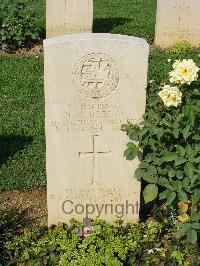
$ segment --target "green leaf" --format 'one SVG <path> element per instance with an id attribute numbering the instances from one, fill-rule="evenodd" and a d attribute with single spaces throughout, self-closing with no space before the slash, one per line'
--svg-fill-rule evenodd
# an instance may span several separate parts
<path id="1" fill-rule="evenodd" d="M 191 229 L 192 225 L 189 223 L 184 223 L 186 224 L 181 224 L 181 226 L 178 230 L 176 234 L 176 235 L 178 238 L 182 236 L 186 233 L 187 233 L 187 231 Z"/>
<path id="2" fill-rule="evenodd" d="M 183 186 L 185 189 L 189 189 L 188 188 L 190 184 L 190 182 L 189 178 L 184 178 L 182 181 Z"/>
<path id="3" fill-rule="evenodd" d="M 124 156 L 128 159 L 126 160 L 133 160 L 139 153 L 139 149 L 134 143 L 130 142 L 128 143 L 127 144 L 127 148 L 124 152 Z"/>
<path id="4" fill-rule="evenodd" d="M 156 152 L 156 145 L 155 147 L 156 141 L 152 138 L 150 138 L 148 142 L 148 144 L 154 152 L 155 150 Z"/>
<path id="5" fill-rule="evenodd" d="M 187 145 L 186 148 L 186 153 L 189 158 L 192 154 L 193 152 L 191 145 Z"/>
<path id="6" fill-rule="evenodd" d="M 187 159 L 183 157 L 179 157 L 177 158 L 176 158 L 175 162 L 175 166 L 178 166 L 186 162 L 187 160 Z"/>
<path id="7" fill-rule="evenodd" d="M 176 171 L 176 177 L 179 179 L 183 179 L 183 172 L 181 170 L 177 170 L 179 171 Z"/>
<path id="8" fill-rule="evenodd" d="M 194 126 L 195 116 L 194 110 L 191 108 L 190 109 L 188 115 L 191 125 Z"/>
<path id="9" fill-rule="evenodd" d="M 155 183 L 157 183 L 158 179 L 158 177 L 157 176 L 153 176 L 152 174 L 152 176 L 147 174 L 143 176 L 143 178 L 146 182 L 154 184 Z"/>
<path id="10" fill-rule="evenodd" d="M 197 204 L 192 204 L 190 208 L 191 215 L 192 214 L 197 213 L 198 209 L 198 208 Z"/>
<path id="11" fill-rule="evenodd" d="M 178 196 L 179 200 L 184 202 L 188 200 L 188 197 L 186 192 L 182 191 L 181 190 L 178 194 Z"/>
<path id="12" fill-rule="evenodd" d="M 192 188 L 192 189 L 196 187 L 199 187 L 197 186 L 200 185 L 200 183 L 199 181 L 199 184 L 198 184 L 196 184 L 196 181 L 198 177 L 198 175 L 194 175 L 190 176 L 190 177 Z"/>
<path id="13" fill-rule="evenodd" d="M 168 176 L 170 177 L 174 177 L 176 175 L 176 171 L 174 169 L 170 169 L 168 172 Z"/>
<path id="14" fill-rule="evenodd" d="M 197 221 L 197 223 L 200 219 L 200 214 L 196 213 L 191 215 L 192 221 Z"/>
<path id="15" fill-rule="evenodd" d="M 187 240 L 192 243 L 196 243 L 197 241 L 197 234 L 196 230 L 193 229 L 189 229 L 191 230 L 188 230 L 187 235 Z"/>
<path id="16" fill-rule="evenodd" d="M 142 169 L 147 169 L 149 167 L 149 163 L 148 163 L 144 161 L 142 163 L 141 162 L 139 167 Z"/>
<path id="17" fill-rule="evenodd" d="M 196 134 L 198 135 L 195 135 L 191 138 L 194 140 L 195 140 L 199 141 L 200 139 L 200 135 Z"/>
<path id="18" fill-rule="evenodd" d="M 174 128 L 172 132 L 174 136 L 176 138 L 180 137 L 179 136 L 179 130 L 180 129 L 176 128 L 175 129 Z"/>
<path id="19" fill-rule="evenodd" d="M 157 168 L 155 166 L 151 165 L 148 167 L 148 173 L 152 175 L 156 175 L 157 173 Z"/>
<path id="20" fill-rule="evenodd" d="M 182 189 L 182 182 L 180 180 L 176 180 L 171 182 L 173 187 L 174 187 L 176 191 L 180 192 Z"/>
<path id="21" fill-rule="evenodd" d="M 148 129 L 147 128 L 143 128 L 138 132 L 140 133 L 138 133 L 140 138 L 142 138 L 148 131 Z"/>
<path id="22" fill-rule="evenodd" d="M 200 223 L 196 222 L 192 224 L 192 228 L 198 230 L 200 230 Z"/>
<path id="23" fill-rule="evenodd" d="M 185 163 L 184 170 L 185 174 L 188 178 L 189 177 L 193 176 L 194 172 L 193 171 L 193 164 L 189 162 L 186 164 Z"/>
<path id="24" fill-rule="evenodd" d="M 167 200 L 166 204 L 168 205 L 172 205 L 171 204 L 174 200 L 176 197 L 176 193 L 172 191 L 169 191 L 167 195 Z"/>
<path id="25" fill-rule="evenodd" d="M 134 177 L 139 178 L 143 178 L 145 176 L 146 172 L 144 169 L 139 168 L 137 169 L 136 170 L 134 174 Z"/>
<path id="26" fill-rule="evenodd" d="M 187 139 L 190 135 L 190 125 L 188 125 L 183 129 L 183 133 L 182 131 L 183 135 L 184 138 L 186 142 L 187 140 Z"/>
<path id="27" fill-rule="evenodd" d="M 143 195 L 145 203 L 147 203 L 154 200 L 154 198 L 155 200 L 158 194 L 158 189 L 157 185 L 153 184 L 150 184 L 146 186 L 143 192 Z"/>
<path id="28" fill-rule="evenodd" d="M 167 178 L 163 177 L 159 178 L 158 181 L 159 185 L 164 187 L 168 189 L 173 191 L 174 190 L 173 186 L 172 186 Z"/>
<path id="29" fill-rule="evenodd" d="M 176 152 L 166 152 L 164 156 L 163 157 L 163 161 L 167 162 L 176 160 L 177 158 L 178 157 Z"/>
<path id="30" fill-rule="evenodd" d="M 167 198 L 167 193 L 168 195 L 169 190 L 167 190 L 163 191 L 163 192 L 159 194 L 159 199 L 162 200 Z"/>
<path id="31" fill-rule="evenodd" d="M 178 153 L 180 156 L 184 156 L 185 154 L 185 150 L 182 146 L 178 145 L 177 144 L 177 149 Z"/>
<path id="32" fill-rule="evenodd" d="M 196 163 L 200 163 L 200 156 L 198 157 L 193 159 L 193 162 Z"/>
<path id="33" fill-rule="evenodd" d="M 145 160 L 149 163 L 155 160 L 156 159 L 156 155 L 154 153 L 150 153 L 146 155 Z"/>
<path id="34" fill-rule="evenodd" d="M 196 202 L 196 204 L 199 200 L 200 202 L 200 190 L 196 190 L 194 193 L 193 198 L 194 202 Z"/>
<path id="35" fill-rule="evenodd" d="M 196 87 L 193 91 L 193 92 L 194 95 L 198 95 L 199 97 L 200 93 L 199 88 L 197 90 Z"/>

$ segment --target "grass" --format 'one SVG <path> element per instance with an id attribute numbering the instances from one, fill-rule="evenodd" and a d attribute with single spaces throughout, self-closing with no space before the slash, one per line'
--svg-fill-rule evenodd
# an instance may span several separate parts
<path id="1" fill-rule="evenodd" d="M 45 184 L 45 165 L 44 122 L 44 106 L 43 83 L 43 65 L 42 58 L 37 59 L 36 57 L 0 56 L 0 62 L 2 71 L 0 73 L 0 82 L 1 86 L 0 95 L 0 111 L 1 115 L 0 120 L 0 189 L 11 188 L 20 188 L 41 185 Z"/>
<path id="2" fill-rule="evenodd" d="M 46 184 L 45 167 L 45 146 L 44 123 L 44 106 L 43 83 L 43 57 L 37 58 L 33 56 L 19 56 L 8 55 L 4 56 L 0 56 L 0 63 L 1 67 L 0 76 L 0 140 L 0 190 L 42 186 Z M 152 42 L 154 35 L 156 0 L 124 0 L 122 1 L 94 0 L 94 32 L 108 32 L 133 35 L 145 38 L 150 42 Z M 185 55 L 175 55 L 171 52 L 161 50 L 153 48 L 150 55 L 149 62 L 149 80 L 155 80 L 159 83 L 166 80 L 173 61 L 175 58 L 193 58 L 200 66 L 199 50 L 192 49 Z M 45 26 L 45 7 L 44 0 L 38 0 L 34 2 L 36 8 L 38 9 L 39 23 L 43 29 Z M 169 57 L 172 62 L 168 62 Z"/>
<path id="3" fill-rule="evenodd" d="M 112 1 L 104 0 L 95 0 L 94 3 L 94 32 L 108 32 L 120 34 L 132 35 L 136 37 L 141 37 L 145 38 L 149 43 L 153 42 L 154 36 L 155 21 L 156 7 L 156 0 L 116 0 Z"/>

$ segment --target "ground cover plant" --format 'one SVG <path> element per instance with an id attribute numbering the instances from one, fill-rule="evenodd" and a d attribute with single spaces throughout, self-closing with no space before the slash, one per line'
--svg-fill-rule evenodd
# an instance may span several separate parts
<path id="1" fill-rule="evenodd" d="M 131 224 L 124 226 L 120 220 L 114 225 L 110 225 L 105 222 L 100 220 L 96 220 L 92 222 L 93 231 L 84 236 L 77 233 L 83 226 L 74 220 L 72 220 L 70 225 L 61 225 L 57 227 L 53 226 L 48 230 L 45 228 L 26 229 L 24 232 L 20 231 L 20 223 L 17 214 L 13 212 L 0 212 L 0 231 L 4 238 L 2 242 L 3 249 L 1 249 L 0 262 L 3 265 L 45 265 L 89 265 L 93 266 L 102 265 L 112 266 L 129 265 L 184 265 L 199 265 L 199 256 L 197 247 L 188 243 L 184 240 L 177 240 L 175 236 L 173 228 L 168 225 L 164 225 L 155 221 L 150 220 L 145 223 Z M 9 218 L 10 221 L 5 222 L 5 217 Z M 17 232 L 12 232 L 14 227 Z"/>

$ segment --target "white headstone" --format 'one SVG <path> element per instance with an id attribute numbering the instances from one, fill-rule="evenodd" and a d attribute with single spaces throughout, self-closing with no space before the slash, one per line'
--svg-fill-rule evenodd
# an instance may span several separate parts
<path id="1" fill-rule="evenodd" d="M 93 0 L 46 0 L 46 34 L 47 38 L 56 36 L 60 36 L 68 34 L 78 33 L 85 32 L 92 32 L 93 18 Z"/>
<path id="2" fill-rule="evenodd" d="M 122 124 L 128 120 L 136 123 L 140 121 L 145 110 L 148 57 L 149 47 L 145 40 L 126 36 L 106 34 L 79 34 L 48 39 L 44 41 L 45 70 L 46 140 L 47 179 L 48 201 L 48 217 L 49 225 L 61 222 L 68 222 L 71 217 L 81 220 L 85 217 L 106 219 L 111 222 L 120 217 L 127 222 L 137 220 L 138 216 L 140 200 L 140 183 L 133 177 L 134 171 L 138 166 L 140 160 L 129 161 L 122 155 L 129 140 L 125 133 L 120 130 Z"/>
<path id="3" fill-rule="evenodd" d="M 156 27 L 155 40 L 155 44 L 161 47 L 166 48 L 178 42 L 183 41 L 187 41 L 195 46 L 200 44 L 200 0 L 157 0 L 157 12 Z"/>

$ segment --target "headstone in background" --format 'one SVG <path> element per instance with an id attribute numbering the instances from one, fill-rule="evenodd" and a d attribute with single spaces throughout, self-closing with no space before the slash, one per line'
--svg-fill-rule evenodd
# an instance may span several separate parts
<path id="1" fill-rule="evenodd" d="M 139 215 L 140 191 L 140 182 L 133 178 L 134 170 L 138 167 L 139 159 L 132 161 L 127 160 L 123 155 L 126 145 L 129 140 L 125 133 L 121 131 L 121 125 L 129 120 L 136 124 L 140 121 L 145 110 L 148 58 L 149 47 L 145 40 L 126 36 L 106 34 L 79 34 L 48 39 L 44 41 L 45 72 L 46 136 L 47 181 L 48 199 L 48 219 L 49 225 L 61 222 L 68 222 L 72 217 L 82 221 L 84 217 L 99 218 L 112 222 L 120 217 L 127 222 L 137 220 Z"/>
<path id="2" fill-rule="evenodd" d="M 161 47 L 166 48 L 178 42 L 185 41 L 183 40 L 187 41 L 195 46 L 200 44 L 200 0 L 157 0 L 157 10 L 156 27 L 155 40 L 155 44 Z"/>
<path id="3" fill-rule="evenodd" d="M 60 36 L 68 34 L 78 33 L 85 32 L 92 32 L 93 18 L 93 0 L 46 0 L 46 34 L 47 38 L 56 36 Z"/>

